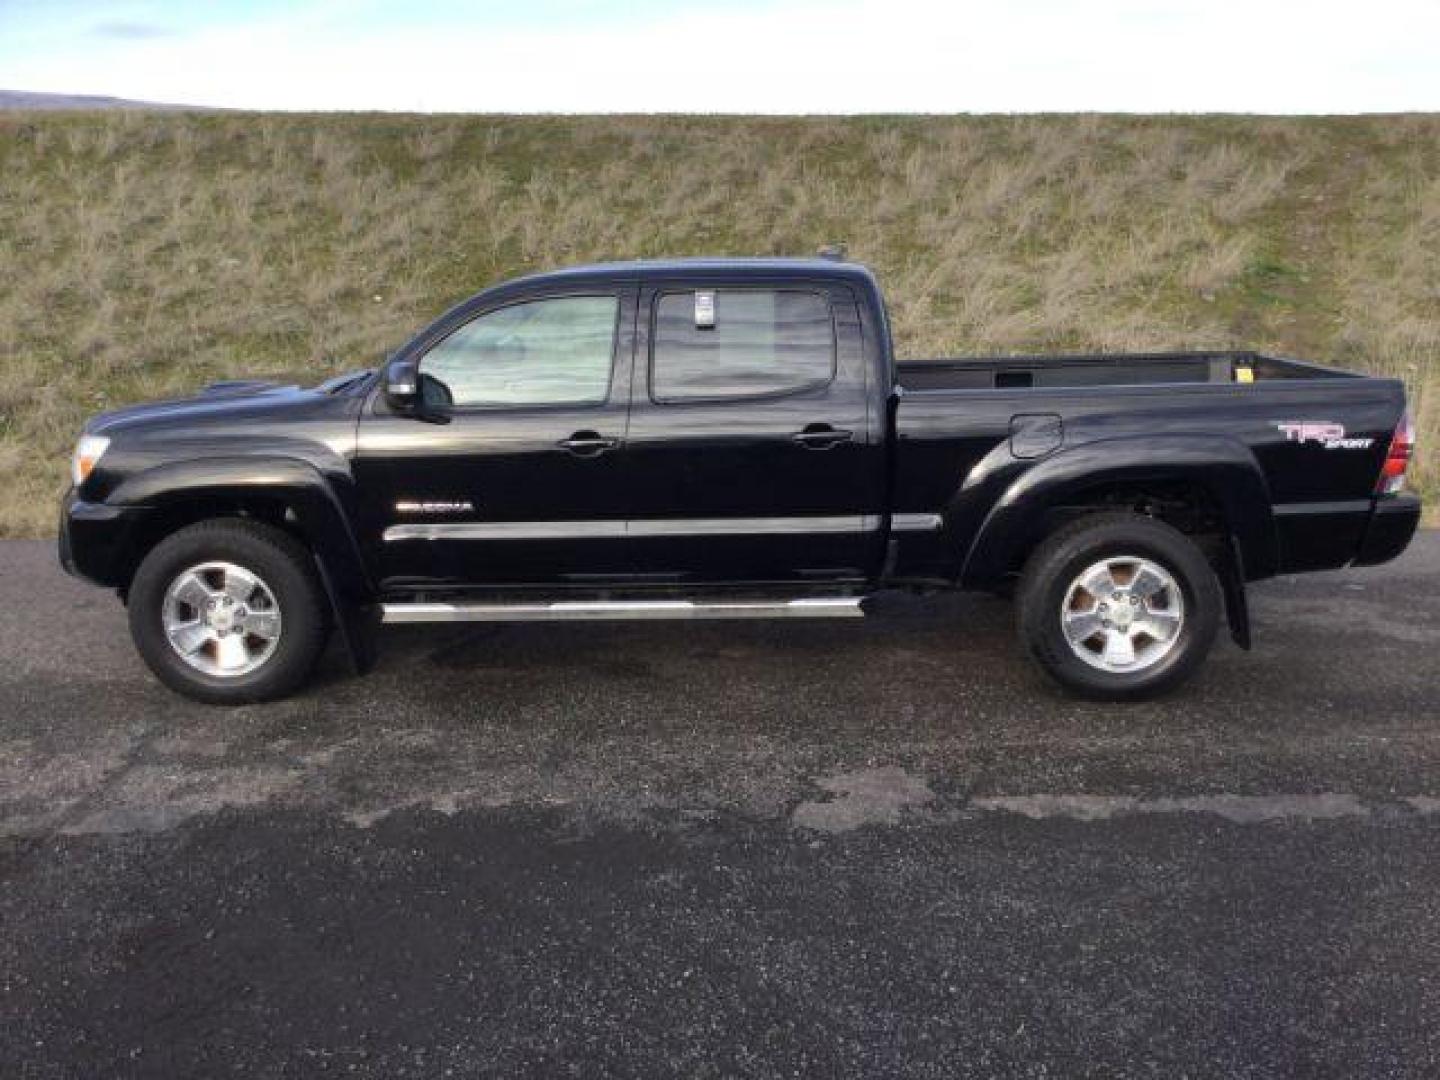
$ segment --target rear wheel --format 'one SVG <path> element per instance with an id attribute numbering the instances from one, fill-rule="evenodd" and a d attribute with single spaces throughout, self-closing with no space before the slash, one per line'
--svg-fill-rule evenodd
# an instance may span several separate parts
<path id="1" fill-rule="evenodd" d="M 1134 514 L 1105 514 L 1082 518 L 1050 536 L 1029 559 L 1020 585 L 1019 631 L 1033 657 L 1047 673 L 1067 688 L 1086 696 L 1113 700 L 1136 699 L 1159 694 L 1181 683 L 1205 660 L 1218 628 L 1223 599 L 1218 579 L 1204 555 L 1188 537 L 1164 523 Z"/>
<path id="2" fill-rule="evenodd" d="M 139 567 L 129 592 L 129 621 L 134 644 L 156 676 L 174 691 L 204 702 L 226 704 L 268 700 L 289 694 L 305 680 L 324 646 L 328 625 L 324 594 L 308 551 L 291 536 L 275 527 L 248 520 L 218 519 L 186 527 L 155 546 Z"/>

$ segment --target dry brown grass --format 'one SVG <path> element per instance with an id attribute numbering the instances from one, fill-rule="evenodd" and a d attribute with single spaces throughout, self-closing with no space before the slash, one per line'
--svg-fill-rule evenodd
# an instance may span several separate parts
<path id="1" fill-rule="evenodd" d="M 1423 446 L 1417 478 L 1432 494 L 1440 482 L 1440 117 L 1312 119 L 1054 117 L 799 119 L 406 117 L 132 114 L 0 114 L 0 471 L 0 535 L 50 532 L 70 445 L 86 415 L 112 404 L 185 392 L 216 378 L 250 373 L 307 378 L 370 363 L 453 300 L 513 273 L 583 260 L 686 254 L 797 254 L 839 238 L 883 276 L 904 353 L 1252 346 L 1403 376 L 1409 383 Z"/>

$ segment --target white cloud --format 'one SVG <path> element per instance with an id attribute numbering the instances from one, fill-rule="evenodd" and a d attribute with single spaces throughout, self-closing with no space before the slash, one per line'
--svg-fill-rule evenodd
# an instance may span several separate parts
<path id="1" fill-rule="evenodd" d="M 1440 108 L 1440 5 L 1430 0 L 1378 0 L 1365 6 L 1333 0 L 1296 4 L 1243 0 L 974 2 L 970 0 L 897 0 L 883 4 L 836 0 L 735 8 L 716 3 L 641 20 L 546 26 L 485 25 L 355 28 L 342 6 L 323 5 L 245 25 L 129 40 L 92 42 L 65 55 L 11 58 L 5 80 L 9 86 L 250 108 L 569 112 L 621 111 L 828 112 L 910 112 L 1080 110 L 1295 112 L 1430 110 Z"/>

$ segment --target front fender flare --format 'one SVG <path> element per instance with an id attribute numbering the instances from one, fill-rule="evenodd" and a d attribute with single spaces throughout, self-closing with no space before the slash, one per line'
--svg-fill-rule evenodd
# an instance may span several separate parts
<path id="1" fill-rule="evenodd" d="M 111 506 L 142 506 L 162 511 L 199 499 L 225 502 L 259 495 L 281 502 L 293 513 L 297 528 L 309 544 L 331 586 L 346 603 L 365 603 L 373 590 L 346 505 L 349 500 L 348 476 L 332 479 L 308 461 L 286 457 L 235 456 L 204 458 L 161 464 L 125 479 L 105 500 Z M 345 484 L 343 498 L 336 479 Z"/>

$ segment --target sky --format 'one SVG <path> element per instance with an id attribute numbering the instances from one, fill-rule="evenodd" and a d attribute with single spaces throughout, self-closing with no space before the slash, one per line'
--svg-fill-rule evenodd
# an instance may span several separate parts
<path id="1" fill-rule="evenodd" d="M 668 0 L 589 2 L 585 0 L 406 0 L 213 0 L 0 0 L 0 89 L 117 96 L 152 101 L 252 109 L 537 112 L 923 113 L 1069 111 L 1319 113 L 1440 110 L 1440 0 Z"/>

